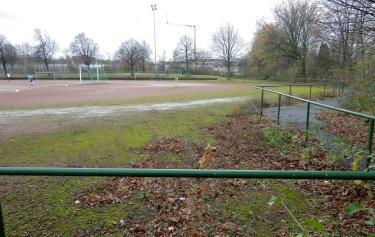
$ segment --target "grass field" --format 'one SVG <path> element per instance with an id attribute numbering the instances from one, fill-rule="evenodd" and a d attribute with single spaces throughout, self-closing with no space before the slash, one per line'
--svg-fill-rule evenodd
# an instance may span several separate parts
<path id="1" fill-rule="evenodd" d="M 203 147 L 209 144 L 217 144 L 217 140 L 204 129 L 231 120 L 229 114 L 243 106 L 252 109 L 249 103 L 234 102 L 230 103 L 206 105 L 201 107 L 146 111 L 77 120 L 55 126 L 51 129 L 0 138 L 0 166 L 70 167 L 130 167 L 146 157 L 137 150 L 163 138 L 178 138 Z M 30 177 L 3 177 L 0 182 L 0 196 L 5 222 L 6 236 L 122 236 L 125 227 L 120 220 L 136 220 L 151 221 L 148 212 L 142 201 L 144 197 L 142 190 L 135 191 L 119 203 L 113 203 L 108 205 L 90 206 L 81 205 L 76 202 L 76 196 L 83 188 L 92 187 L 103 182 L 104 178 Z M 241 195 L 236 199 L 230 198 L 212 203 L 212 207 L 229 216 L 234 216 L 239 223 L 245 225 L 248 218 L 256 230 L 254 236 L 272 236 L 275 227 L 253 217 L 264 214 L 270 195 L 253 191 Z M 80 106 L 97 105 L 101 106 L 157 103 L 215 98 L 247 96 L 260 96 L 260 92 L 249 87 L 260 82 L 235 81 L 237 82 L 222 82 L 243 85 L 237 89 L 213 93 L 148 97 L 126 100 L 107 100 L 79 104 Z M 263 184 L 271 187 L 272 193 L 286 190 L 295 194 L 299 200 L 290 207 L 299 216 L 304 216 L 308 205 L 307 199 L 298 193 L 290 182 L 278 181 L 264 181 Z M 160 155 L 153 158 L 164 164 L 180 159 L 179 155 Z M 320 96 L 321 89 L 313 89 L 313 96 Z M 300 95 L 308 93 L 306 90 L 301 89 L 293 93 Z M 276 217 L 279 222 L 284 218 L 287 222 L 292 222 L 289 217 Z M 249 234 L 255 230 L 244 229 Z M 252 202 L 246 197 L 252 197 Z"/>

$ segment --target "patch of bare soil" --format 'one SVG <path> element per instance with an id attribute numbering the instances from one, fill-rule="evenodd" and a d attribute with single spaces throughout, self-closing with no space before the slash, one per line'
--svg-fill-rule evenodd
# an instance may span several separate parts
<path id="1" fill-rule="evenodd" d="M 199 93 L 220 92 L 241 88 L 239 85 L 230 85 L 213 82 L 182 82 L 177 85 L 173 82 L 163 81 L 157 82 L 153 80 L 145 81 L 120 81 L 112 80 L 108 83 L 102 84 L 81 84 L 77 81 L 66 81 L 62 80 L 50 81 L 39 81 L 33 86 L 28 86 L 26 81 L 6 81 L 0 80 L 0 107 L 13 108 L 29 106 L 47 106 L 73 104 L 86 103 L 110 100 L 123 100 L 133 98 L 137 98 L 154 96 L 177 95 L 183 95 Z"/>
<path id="2" fill-rule="evenodd" d="M 238 204 L 244 199 L 248 198 L 248 191 L 259 192 L 270 196 L 274 191 L 257 182 L 243 179 L 156 178 L 123 177 L 125 178 L 114 178 L 100 185 L 83 189 L 75 196 L 84 206 L 96 206 L 122 202 L 136 194 L 140 196 L 150 218 L 128 219 L 120 220 L 115 227 L 127 236 L 246 236 L 263 233 L 257 227 L 258 222 L 269 223 L 269 227 L 276 236 L 288 236 L 299 231 L 287 225 L 281 226 L 270 220 L 283 213 L 269 213 L 265 210 L 241 222 L 232 215 L 219 208 L 216 204 L 225 202 Z M 147 146 L 139 148 L 139 152 L 144 154 L 144 158 L 139 162 L 133 164 L 133 168 L 181 168 L 230 169 L 326 170 L 343 170 L 343 164 L 327 162 L 325 158 L 328 151 L 323 151 L 309 160 L 301 160 L 300 152 L 303 147 L 295 147 L 287 154 L 283 154 L 267 146 L 264 141 L 261 128 L 275 126 L 270 120 L 253 115 L 247 115 L 242 112 L 237 112 L 231 115 L 231 120 L 213 127 L 203 128 L 207 132 L 213 134 L 217 139 L 217 144 L 213 145 L 199 144 L 180 138 L 162 138 Z M 313 218 L 319 219 L 319 213 L 331 214 L 334 219 L 329 226 L 323 223 L 326 233 L 330 236 L 342 236 L 365 235 L 375 232 L 374 226 L 367 225 L 362 222 L 370 218 L 369 212 L 359 212 L 351 216 L 345 213 L 344 208 L 351 202 L 363 203 L 367 207 L 375 208 L 372 186 L 357 185 L 350 181 L 310 181 L 303 180 L 295 182 L 296 187 L 310 199 L 310 206 L 307 212 Z M 159 161 L 160 154 L 168 154 L 177 155 L 182 158 L 165 162 Z M 303 139 L 302 131 L 294 130 L 296 138 Z"/>

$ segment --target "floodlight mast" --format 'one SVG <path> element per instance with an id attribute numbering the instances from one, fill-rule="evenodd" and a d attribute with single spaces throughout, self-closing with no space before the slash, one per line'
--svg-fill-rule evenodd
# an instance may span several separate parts
<path id="1" fill-rule="evenodd" d="M 178 26 L 182 26 L 187 27 L 194 28 L 194 53 L 194 57 L 195 63 L 197 62 L 196 53 L 196 29 L 197 25 L 181 24 L 172 23 L 168 21 L 168 17 L 166 20 L 166 22 L 156 21 L 155 20 L 155 12 L 154 14 L 154 35 L 155 53 L 155 65 L 156 63 L 156 45 L 155 28 L 155 23 L 162 24 L 173 25 Z M 153 12 L 157 9 L 155 4 L 152 4 L 151 7 Z M 135 20 L 139 20 L 141 19 L 137 19 Z"/>
<path id="2" fill-rule="evenodd" d="M 157 8 L 156 4 L 151 4 L 151 8 L 153 12 L 154 28 L 154 49 L 155 53 L 154 51 L 155 59 L 154 57 L 155 71 L 155 81 L 157 78 L 157 71 L 156 54 L 157 54 L 156 49 L 156 31 L 155 12 L 157 9 Z"/>

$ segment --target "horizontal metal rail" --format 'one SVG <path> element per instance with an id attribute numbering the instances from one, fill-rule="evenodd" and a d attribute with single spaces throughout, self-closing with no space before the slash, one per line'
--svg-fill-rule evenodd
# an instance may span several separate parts
<path id="1" fill-rule="evenodd" d="M 364 118 L 369 119 L 375 119 L 375 116 L 373 116 L 365 114 L 352 111 L 344 109 L 331 106 L 320 103 L 313 101 L 305 99 L 291 95 L 280 92 L 277 92 L 272 90 L 261 88 L 265 86 L 254 86 L 252 87 L 260 90 L 265 91 L 276 94 L 284 96 L 297 100 L 315 105 L 326 108 L 349 114 Z"/>
<path id="2" fill-rule="evenodd" d="M 354 180 L 360 179 L 363 180 L 375 180 L 375 172 L 363 172 L 341 171 L 306 171 L 292 170 L 288 171 L 270 170 L 227 170 L 195 169 L 143 169 L 121 168 L 65 168 L 33 167 L 0 167 L 0 176 L 8 175 L 15 176 L 112 176 L 147 177 L 175 177 L 198 178 L 240 178 L 263 179 L 331 179 Z"/>
<path id="3" fill-rule="evenodd" d="M 343 84 L 343 82 L 342 81 L 338 81 L 336 82 L 319 83 L 299 84 L 288 84 L 272 85 L 262 85 L 261 87 L 273 88 L 280 87 L 287 87 L 291 86 L 295 87 L 295 86 L 299 87 L 308 86 L 321 86 L 328 85 L 339 84 Z"/>

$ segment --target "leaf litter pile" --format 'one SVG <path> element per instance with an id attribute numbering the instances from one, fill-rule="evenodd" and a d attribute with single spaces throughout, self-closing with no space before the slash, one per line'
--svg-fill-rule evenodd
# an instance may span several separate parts
<path id="1" fill-rule="evenodd" d="M 362 146 L 366 147 L 368 142 L 369 124 L 369 119 L 359 118 L 352 115 L 341 113 L 328 111 L 324 111 L 317 114 L 316 118 L 325 122 L 321 128 L 325 131 L 331 134 L 337 135 L 347 139 L 348 143 L 353 145 L 357 142 L 361 142 Z M 373 144 L 373 151 L 375 151 L 375 147 Z"/>
<path id="2" fill-rule="evenodd" d="M 115 222 L 113 229 L 102 229 L 100 233 L 122 232 L 124 236 L 267 236 L 289 236 L 300 232 L 283 208 L 273 209 L 267 207 L 267 202 L 272 195 L 281 195 L 280 191 L 271 188 L 275 182 L 292 186 L 293 190 L 306 198 L 308 205 L 297 211 L 301 221 L 313 218 L 323 223 L 325 235 L 336 236 L 350 236 L 354 235 L 365 236 L 375 232 L 374 226 L 363 223 L 372 217 L 367 211 L 360 211 L 352 215 L 345 213 L 345 207 L 354 202 L 358 202 L 369 208 L 374 208 L 373 185 L 356 184 L 352 181 L 339 181 L 308 180 L 288 181 L 236 179 L 188 178 L 164 178 L 116 177 L 98 185 L 81 190 L 75 197 L 76 202 L 88 208 L 98 206 L 125 204 L 135 196 L 141 202 L 137 204 L 129 203 L 129 209 L 133 205 L 148 215 L 129 216 L 124 214 L 124 218 Z M 322 149 L 308 159 L 301 159 L 303 133 L 297 129 L 290 128 L 295 143 L 285 151 L 266 145 L 262 129 L 270 127 L 277 127 L 272 121 L 254 114 L 246 114 L 243 109 L 230 115 L 230 120 L 211 127 L 202 128 L 204 131 L 214 136 L 217 143 L 213 145 L 200 144 L 181 138 L 161 138 L 150 145 L 137 149 L 144 157 L 130 168 L 211 169 L 314 170 L 343 170 L 345 166 L 342 162 L 326 162 L 327 150 Z M 291 207 L 298 204 L 297 200 L 290 203 Z M 162 160 L 168 156 L 176 157 L 174 159 Z M 309 145 L 314 145 L 318 141 L 312 140 Z M 313 235 L 321 235 L 317 232 L 309 232 Z"/>

